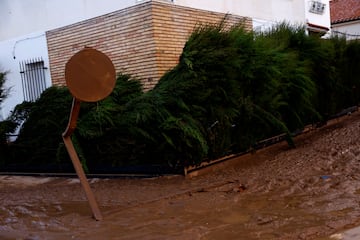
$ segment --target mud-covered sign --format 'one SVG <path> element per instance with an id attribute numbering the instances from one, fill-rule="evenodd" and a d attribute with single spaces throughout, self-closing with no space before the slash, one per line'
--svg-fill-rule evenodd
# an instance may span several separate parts
<path id="1" fill-rule="evenodd" d="M 71 140 L 71 135 L 75 129 L 77 120 L 79 113 L 81 101 L 90 102 L 96 102 L 101 100 L 108 96 L 112 91 L 115 85 L 116 77 L 114 65 L 108 57 L 100 51 L 90 48 L 85 48 L 70 58 L 66 65 L 65 72 L 66 83 L 70 92 L 73 96 L 73 102 L 68 125 L 66 129 L 62 135 L 65 145 L 86 195 L 93 213 L 94 218 L 97 220 L 101 220 L 102 216 L 94 195 L 90 187 L 83 169 L 75 149 Z"/>

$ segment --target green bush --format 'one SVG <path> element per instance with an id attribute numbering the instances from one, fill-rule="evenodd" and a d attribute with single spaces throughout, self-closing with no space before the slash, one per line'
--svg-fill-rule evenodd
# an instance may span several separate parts
<path id="1" fill-rule="evenodd" d="M 0 157 L 1 155 L 0 162 L 0 166 L 5 163 L 6 160 L 10 158 L 10 152 L 8 144 L 8 134 L 14 132 L 17 126 L 17 125 L 14 121 L 8 120 L 3 120 L 1 121 L 0 122 Z M 4 87 L 6 79 L 6 72 L 0 72 L 0 111 L 1 109 L 1 105 L 2 103 L 8 95 L 9 91 L 10 90 Z"/>
<path id="2" fill-rule="evenodd" d="M 26 165 L 31 167 L 40 166 L 45 166 L 65 159 L 57 159 L 57 154 L 62 142 L 61 132 L 64 131 L 67 124 L 71 103 L 71 99 L 68 89 L 57 87 L 50 87 L 42 93 L 40 98 L 35 103 L 25 102 L 17 106 L 10 117 L 20 122 L 24 121 L 19 133 L 19 135 L 14 144 L 13 158 L 11 162 L 13 164 Z"/>
<path id="3" fill-rule="evenodd" d="M 53 171 L 60 171 L 69 170 L 70 161 L 62 140 L 62 134 L 68 123 L 69 116 L 72 102 L 72 98 L 66 87 L 50 87 L 44 91 L 36 102 L 32 103 L 27 102 L 17 105 L 10 118 L 19 122 L 25 121 L 20 130 L 19 136 L 12 147 L 13 157 L 10 164 L 31 168 L 51 167 Z M 121 133 L 121 127 L 115 127 L 117 124 L 117 120 L 121 118 L 122 109 L 129 100 L 138 96 L 142 93 L 141 86 L 138 81 L 129 81 L 129 76 L 123 75 L 119 75 L 117 79 L 117 83 L 113 92 L 110 96 L 104 100 L 97 103 L 82 103 L 77 128 L 72 138 L 80 159 L 86 169 L 97 165 L 99 161 L 104 164 L 110 160 L 119 159 L 117 147 L 123 148 L 124 144 L 127 140 L 126 135 Z M 119 140 L 123 144 L 115 145 Z M 113 165 L 119 164 L 114 161 Z"/>
<path id="4" fill-rule="evenodd" d="M 174 168 L 196 164 L 232 153 L 248 150 L 260 140 L 279 134 L 286 133 L 289 145 L 293 145 L 290 133 L 302 129 L 305 125 L 325 121 L 342 109 L 359 104 L 360 72 L 360 42 L 347 42 L 343 39 L 335 37 L 326 40 L 307 35 L 304 26 L 294 26 L 282 23 L 266 32 L 258 33 L 246 31 L 241 23 L 229 28 L 225 20 L 215 25 L 202 25 L 197 27 L 189 38 L 185 45 L 177 66 L 166 73 L 152 90 L 143 93 L 140 82 L 127 75 L 119 75 L 113 93 L 107 98 L 97 103 L 82 103 L 78 126 L 73 136 L 73 140 L 84 164 L 93 172 L 103 166 L 114 167 L 136 165 L 169 165 Z M 39 165 L 49 163 L 65 164 L 69 159 L 62 143 L 61 134 L 66 128 L 72 98 L 66 88 L 52 87 L 45 91 L 37 102 L 32 104 L 24 103 L 15 109 L 12 119 L 26 119 L 15 145 L 15 158 L 13 162 Z"/>

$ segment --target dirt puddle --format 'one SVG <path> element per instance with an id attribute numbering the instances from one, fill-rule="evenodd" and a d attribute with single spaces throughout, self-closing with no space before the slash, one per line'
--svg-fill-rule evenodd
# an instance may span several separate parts
<path id="1" fill-rule="evenodd" d="M 0 239 L 175 239 L 266 239 L 337 239 L 350 240 L 359 239 L 360 229 L 345 230 L 360 225 L 360 127 L 360 113 L 354 114 L 314 132 L 296 138 L 297 149 L 289 149 L 284 142 L 260 151 L 225 169 L 190 179 L 181 176 L 163 177 L 151 179 L 92 179 L 91 184 L 104 216 L 104 220 L 99 222 L 92 219 L 90 209 L 77 179 L 57 178 L 40 178 L 5 176 L 0 176 Z"/>

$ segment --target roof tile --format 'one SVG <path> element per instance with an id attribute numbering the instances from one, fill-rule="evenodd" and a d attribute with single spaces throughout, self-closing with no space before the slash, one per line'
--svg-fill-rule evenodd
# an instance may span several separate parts
<path id="1" fill-rule="evenodd" d="M 360 20 L 360 0 L 333 0 L 331 1 L 330 2 L 330 7 L 331 23 L 338 23 L 352 21 L 356 20 Z"/>

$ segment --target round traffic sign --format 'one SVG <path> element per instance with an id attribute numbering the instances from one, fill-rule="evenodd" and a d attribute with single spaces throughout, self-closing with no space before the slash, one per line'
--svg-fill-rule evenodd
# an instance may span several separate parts
<path id="1" fill-rule="evenodd" d="M 65 75 L 66 83 L 72 95 L 78 100 L 88 102 L 95 102 L 103 99 L 111 93 L 115 85 L 116 79 L 116 75 L 114 66 L 110 59 L 103 53 L 92 48 L 85 48 L 72 56 L 66 64 L 65 71 Z"/>

